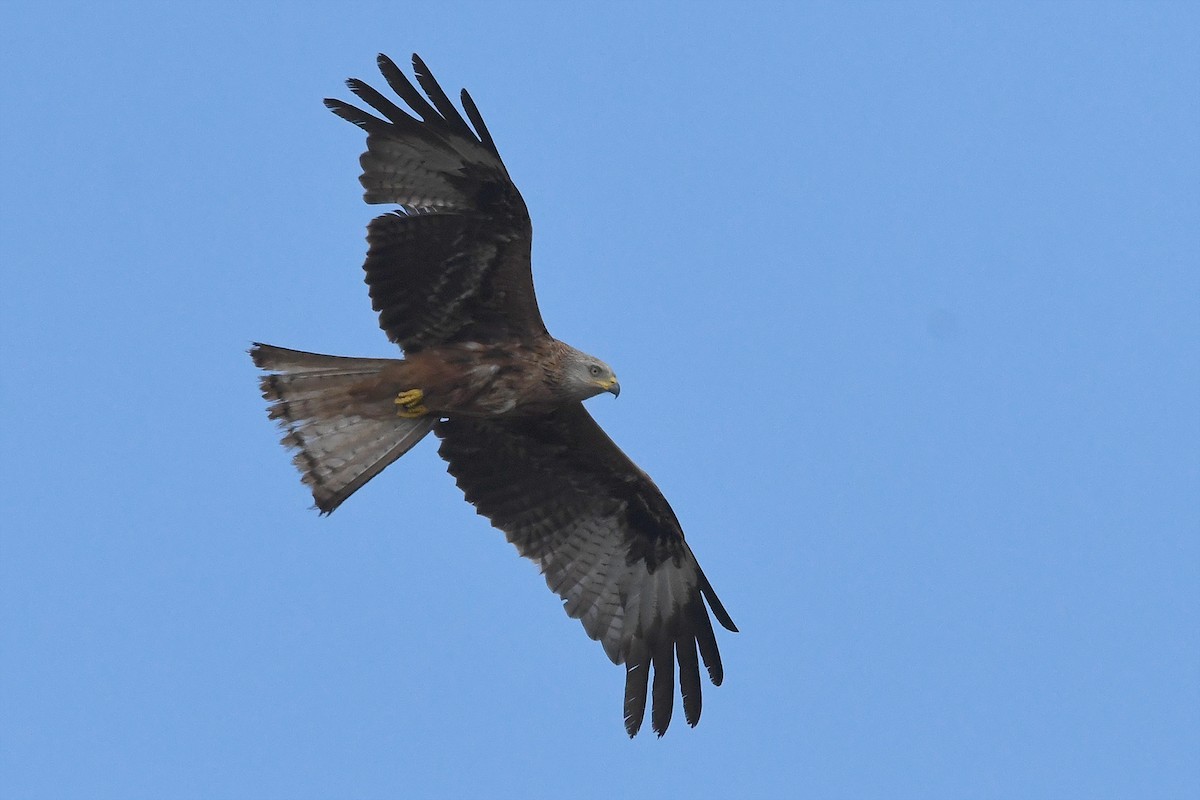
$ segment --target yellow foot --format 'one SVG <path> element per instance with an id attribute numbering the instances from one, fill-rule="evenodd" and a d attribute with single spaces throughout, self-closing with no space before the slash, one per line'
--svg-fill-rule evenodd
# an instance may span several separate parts
<path id="1" fill-rule="evenodd" d="M 421 404 L 424 396 L 420 389 L 412 389 L 400 393 L 394 401 L 398 408 L 397 413 L 399 417 L 411 419 L 420 417 L 429 413 L 428 408 Z"/>

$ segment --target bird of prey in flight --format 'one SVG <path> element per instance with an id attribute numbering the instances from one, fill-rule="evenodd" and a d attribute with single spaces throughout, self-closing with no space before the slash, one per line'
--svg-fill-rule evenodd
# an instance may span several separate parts
<path id="1" fill-rule="evenodd" d="M 403 359 L 376 359 L 330 356 L 255 343 L 251 351 L 265 397 L 319 510 L 326 515 L 432 431 L 440 441 L 439 452 L 468 502 L 505 534 L 521 555 L 536 562 L 550 587 L 614 663 L 626 665 L 624 721 L 631 738 L 642 725 L 648 694 L 652 699 L 651 726 L 661 737 L 671 720 L 677 663 L 685 719 L 694 727 L 701 714 L 700 660 L 714 685 L 722 683 L 723 669 L 708 609 L 727 630 L 737 631 L 689 548 L 674 512 L 653 481 L 616 446 L 581 404 L 599 393 L 619 394 L 620 386 L 610 365 L 550 336 L 542 319 L 531 280 L 531 217 L 474 102 L 465 90 L 460 94 L 465 120 L 418 56 L 413 56 L 413 71 L 424 96 L 393 61 L 381 54 L 377 61 L 384 78 L 409 111 L 358 79 L 348 80 L 348 88 L 375 113 L 329 98 L 326 107 L 366 132 L 366 151 L 360 158 L 366 203 L 399 206 L 368 224 L 365 281 L 381 327 L 403 351 Z"/>

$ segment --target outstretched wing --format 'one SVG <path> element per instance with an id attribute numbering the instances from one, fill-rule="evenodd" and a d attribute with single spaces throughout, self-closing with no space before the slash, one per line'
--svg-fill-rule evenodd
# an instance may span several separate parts
<path id="1" fill-rule="evenodd" d="M 460 96 L 471 125 L 467 124 L 420 58 L 413 54 L 414 73 L 428 100 L 387 56 L 378 56 L 379 67 L 388 84 L 411 109 L 409 113 L 360 80 L 347 80 L 350 90 L 384 118 L 378 117 L 334 98 L 324 102 L 333 112 L 367 131 L 367 149 L 360 159 L 366 203 L 398 203 L 399 210 L 374 219 L 368 227 L 368 254 L 364 267 L 374 309 L 390 339 L 411 353 L 432 345 L 461 341 L 531 340 L 547 335 L 535 298 L 530 268 L 531 224 L 524 201 L 508 174 L 491 136 L 466 90 Z"/>
<path id="2" fill-rule="evenodd" d="M 443 440 L 439 451 L 469 502 L 506 534 L 522 555 L 538 563 L 550 588 L 563 598 L 568 615 L 581 620 L 588 635 L 600 641 L 612 662 L 626 665 L 625 725 L 632 737 L 642 724 L 653 666 L 652 728 L 660 735 L 667 729 L 672 713 L 676 657 L 686 720 L 693 727 L 702 713 L 698 651 L 715 686 L 724 678 L 720 657 L 705 601 L 724 628 L 737 630 L 713 591 L 686 542 L 674 512 L 652 481 L 615 445 L 579 402 L 544 417 L 475 419 L 457 418 L 440 422 L 434 431 Z"/>

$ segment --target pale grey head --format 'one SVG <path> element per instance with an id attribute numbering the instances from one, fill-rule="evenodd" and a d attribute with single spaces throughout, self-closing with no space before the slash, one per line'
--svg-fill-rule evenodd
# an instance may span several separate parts
<path id="1" fill-rule="evenodd" d="M 562 367 L 559 385 L 564 394 L 575 400 L 583 400 L 604 392 L 619 396 L 620 386 L 611 367 L 600 359 L 563 344 Z"/>

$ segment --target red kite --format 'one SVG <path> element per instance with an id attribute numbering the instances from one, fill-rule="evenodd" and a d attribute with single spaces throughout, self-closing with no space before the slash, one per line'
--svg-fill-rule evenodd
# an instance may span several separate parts
<path id="1" fill-rule="evenodd" d="M 631 737 L 639 730 L 652 691 L 652 727 L 661 737 L 671 719 L 676 659 L 686 721 L 694 727 L 701 714 L 700 659 L 714 685 L 722 683 L 723 669 L 706 603 L 723 627 L 737 631 L 692 554 L 674 512 L 651 479 L 618 448 L 586 411 L 581 400 L 621 389 L 609 365 L 550 336 L 539 313 L 531 276 L 531 222 L 526 208 L 473 101 L 464 89 L 460 97 L 469 126 L 416 55 L 412 64 L 424 97 L 392 61 L 381 54 L 377 62 L 388 84 L 411 110 L 407 112 L 359 79 L 346 84 L 382 118 L 335 99 L 324 101 L 334 113 L 367 131 L 367 149 L 360 159 L 366 203 L 400 206 L 368 224 L 365 279 L 383 331 L 404 350 L 404 359 L 365 359 L 320 355 L 255 343 L 250 355 L 262 370 L 261 389 L 320 511 L 326 515 L 431 431 L 441 440 L 439 452 L 469 502 L 540 568 L 549 586 L 615 664 L 626 664 L 625 727 Z"/>

